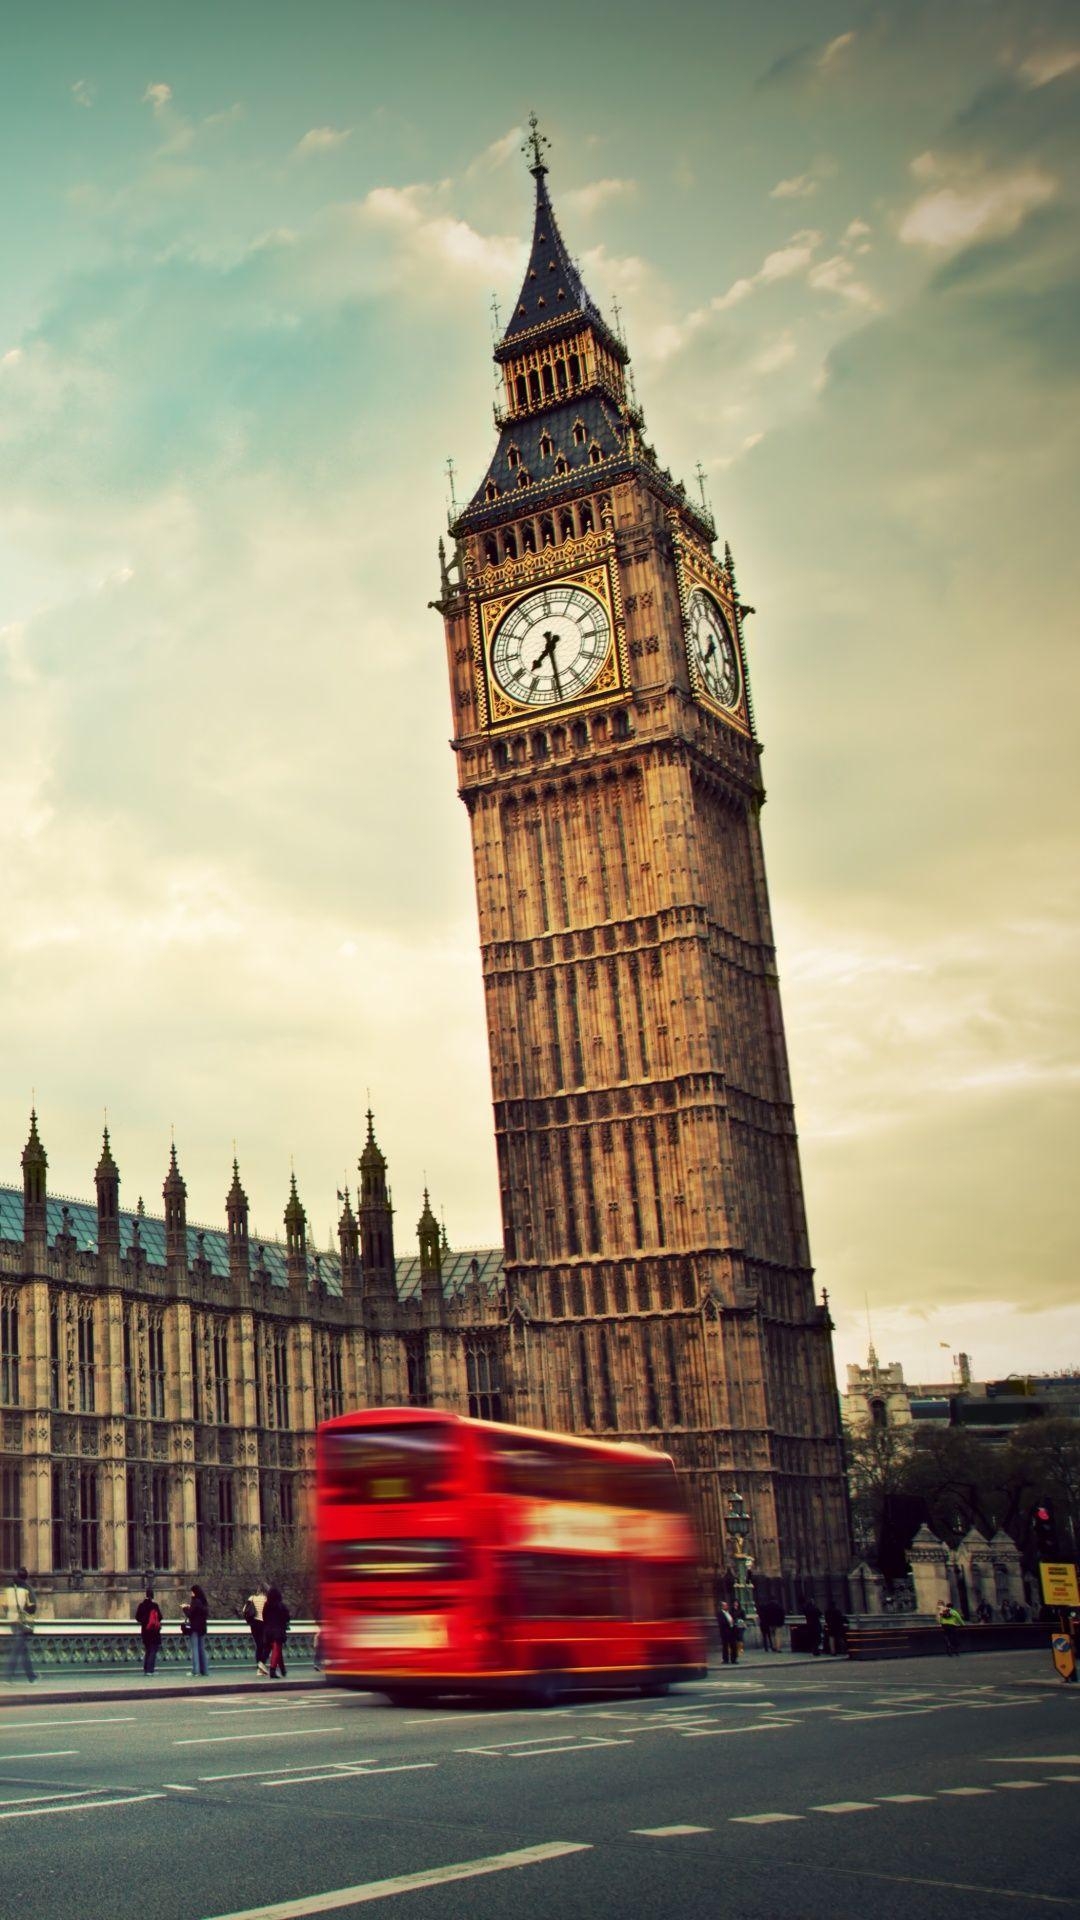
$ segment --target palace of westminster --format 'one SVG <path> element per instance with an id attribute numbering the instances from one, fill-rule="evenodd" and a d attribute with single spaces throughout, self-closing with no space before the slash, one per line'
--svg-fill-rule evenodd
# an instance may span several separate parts
<path id="1" fill-rule="evenodd" d="M 494 356 L 502 377 L 497 446 L 478 490 L 452 522 L 437 606 L 445 625 L 457 772 L 474 854 L 502 1215 L 502 1247 L 451 1254 L 425 1196 L 415 1255 L 396 1250 L 386 1165 L 369 1112 L 355 1204 L 346 1192 L 335 1253 L 313 1251 L 294 1178 L 279 1243 L 255 1243 L 236 1162 L 221 1231 L 191 1227 L 174 1146 L 158 1218 L 123 1209 L 107 1131 L 90 1204 L 48 1196 L 46 1152 L 32 1114 L 21 1189 L 0 1189 L 0 1569 L 29 1565 L 46 1615 L 129 1614 L 145 1572 L 179 1590 L 207 1560 L 307 1522 L 317 1422 L 353 1407 L 407 1403 L 665 1447 L 684 1473 L 710 1569 L 728 1561 L 724 1514 L 734 1492 L 746 1498 L 757 1593 L 842 1595 L 850 1548 L 829 1315 L 815 1302 L 759 822 L 764 795 L 744 647 L 744 616 L 729 552 L 717 559 L 713 521 L 659 463 L 628 379 L 628 351 L 589 296 L 556 224 L 536 120 L 529 145 L 536 218 L 524 284 Z"/>

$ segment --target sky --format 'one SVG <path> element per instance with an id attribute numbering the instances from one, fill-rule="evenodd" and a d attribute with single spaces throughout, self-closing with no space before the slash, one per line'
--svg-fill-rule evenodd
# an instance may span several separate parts
<path id="1" fill-rule="evenodd" d="M 532 188 L 520 150 L 530 109 L 551 139 L 549 184 L 564 234 L 605 312 L 617 299 L 650 432 L 663 462 L 692 484 L 697 462 L 739 574 L 768 799 L 763 820 L 816 1279 L 830 1291 L 840 1372 L 874 1343 L 914 1379 L 943 1379 L 962 1348 L 981 1377 L 1080 1366 L 1078 1297 L 1077 528 L 1080 21 L 1074 6 L 1032 0 L 601 4 L 552 0 L 543 9 L 360 0 L 166 7 L 43 3 L 8 13 L 0 88 L 0 716 L 0 1178 L 15 1182 L 34 1098 L 55 1192 L 89 1196 L 106 1110 L 125 1203 L 157 1211 L 173 1131 L 194 1220 L 220 1224 L 235 1146 L 259 1235 L 278 1235 L 293 1166 L 314 1241 L 326 1246 L 373 1107 L 394 1193 L 399 1251 L 411 1248 L 425 1183 L 456 1247 L 497 1243 L 499 1220 L 474 897 L 465 811 L 457 800 L 435 549 L 452 497 L 472 494 L 493 447 L 492 296 L 508 311 L 531 232 Z"/>

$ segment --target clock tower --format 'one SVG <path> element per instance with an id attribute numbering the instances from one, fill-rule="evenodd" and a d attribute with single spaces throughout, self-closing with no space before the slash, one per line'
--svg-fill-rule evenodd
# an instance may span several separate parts
<path id="1" fill-rule="evenodd" d="M 712 519 L 658 461 L 628 381 L 628 350 L 589 295 L 556 225 L 535 117 L 528 151 L 536 194 L 534 234 L 522 288 L 494 357 L 501 375 L 497 446 L 480 486 L 450 527 L 457 553 L 442 582 L 459 784 L 472 829 L 509 1301 L 503 1405 L 511 1420 L 667 1446 L 686 1475 L 714 1568 L 731 1562 L 723 1518 L 734 1492 L 746 1498 L 756 1582 L 792 1603 L 801 1589 L 840 1596 L 850 1554 L 829 1317 L 814 1295 L 759 821 L 763 796 L 739 594 L 729 551 L 717 558 Z"/>

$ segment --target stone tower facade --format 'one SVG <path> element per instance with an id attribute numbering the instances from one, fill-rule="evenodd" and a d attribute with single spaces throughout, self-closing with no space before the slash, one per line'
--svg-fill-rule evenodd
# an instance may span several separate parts
<path id="1" fill-rule="evenodd" d="M 748 1499 L 757 1578 L 825 1591 L 848 1570 L 850 1551 L 829 1315 L 815 1301 L 760 829 L 763 790 L 744 646 L 744 615 L 729 549 L 718 559 L 712 520 L 659 463 L 628 381 L 628 350 L 591 299 L 558 231 L 536 122 L 529 147 L 536 197 L 533 240 L 521 293 L 494 356 L 503 380 L 496 449 L 479 489 L 451 526 L 455 557 L 441 569 L 458 779 L 472 830 L 509 1302 L 504 1413 L 516 1421 L 666 1444 L 689 1477 L 712 1564 L 725 1563 L 725 1506 L 736 1490 Z"/>

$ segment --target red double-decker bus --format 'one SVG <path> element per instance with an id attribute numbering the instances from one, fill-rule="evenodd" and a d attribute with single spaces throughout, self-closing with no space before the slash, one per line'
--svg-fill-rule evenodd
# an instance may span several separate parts
<path id="1" fill-rule="evenodd" d="M 546 1702 L 573 1688 L 631 1685 L 652 1693 L 706 1673 L 706 1639 L 695 1538 L 670 1457 L 636 1445 L 611 1444 L 485 1422 L 433 1410 L 383 1408 L 341 1416 L 319 1427 L 318 1520 L 324 1670 L 334 1682 L 387 1694 L 394 1702 L 440 1692 L 515 1692 Z"/>

